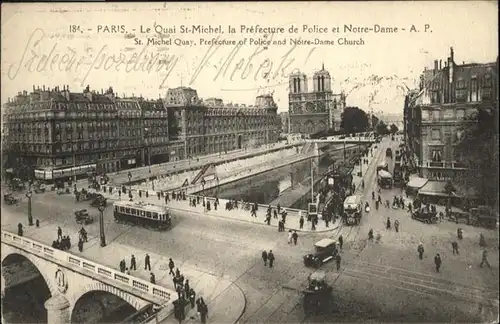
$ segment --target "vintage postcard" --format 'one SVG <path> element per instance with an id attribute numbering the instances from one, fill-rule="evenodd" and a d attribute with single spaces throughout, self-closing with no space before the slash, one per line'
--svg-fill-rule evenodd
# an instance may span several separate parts
<path id="1" fill-rule="evenodd" d="M 340 322 L 497 323 L 499 314 L 498 149 L 498 1 L 340 2 L 268 2 L 6 3 L 1 6 L 1 261 L 2 323 L 327 323 Z"/>

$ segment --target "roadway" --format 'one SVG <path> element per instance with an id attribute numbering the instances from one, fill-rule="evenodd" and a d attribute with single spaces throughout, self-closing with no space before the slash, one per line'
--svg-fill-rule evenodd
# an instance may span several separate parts
<path id="1" fill-rule="evenodd" d="M 115 244 L 174 258 L 175 264 L 189 265 L 231 281 L 243 291 L 246 297 L 246 310 L 241 319 L 240 323 L 275 322 L 389 321 L 394 322 L 482 322 L 497 317 L 498 311 L 498 289 L 498 232 L 464 226 L 464 240 L 459 242 L 461 253 L 458 257 L 452 256 L 450 242 L 455 236 L 457 225 L 452 223 L 427 225 L 410 219 L 407 212 L 381 208 L 364 216 L 359 227 L 341 227 L 328 234 L 299 234 L 298 246 L 288 246 L 286 233 L 278 233 L 276 229 L 201 214 L 174 212 L 174 227 L 168 232 L 158 232 L 114 223 L 110 208 L 105 211 L 106 236 L 109 249 Z M 335 308 L 331 314 L 305 319 L 300 302 L 300 293 L 311 270 L 302 265 L 302 256 L 311 251 L 313 243 L 324 237 L 338 237 L 341 233 L 345 239 L 341 272 L 336 272 L 334 263 L 323 265 L 330 283 L 334 285 Z M 85 207 L 96 217 L 98 212 L 83 202 L 76 204 L 72 195 L 58 196 L 52 192 L 33 196 L 33 213 L 48 230 L 52 230 L 55 240 L 57 225 L 70 234 L 76 244 L 76 233 L 79 228 L 74 221 L 73 211 Z M 362 194 L 371 205 L 371 191 L 376 188 L 375 171 L 377 164 L 385 158 L 385 148 L 399 144 L 385 138 L 374 152 L 377 159 L 368 170 L 364 170 L 366 187 Z M 16 206 L 2 206 L 2 228 L 16 232 L 16 222 L 26 223 L 27 204 L 25 198 Z M 483 232 L 492 247 L 488 257 L 494 269 L 480 268 L 481 252 L 477 246 L 479 232 Z M 260 258 L 261 251 L 273 249 L 276 259 L 275 268 L 265 268 Z M 401 233 L 385 230 L 386 216 L 401 220 Z M 98 244 L 98 222 L 86 227 L 93 240 L 85 248 Z M 436 274 L 433 267 L 433 255 L 439 252 L 443 259 L 442 273 Z M 366 239 L 369 228 L 382 235 L 381 243 L 368 243 Z M 417 260 L 416 249 L 419 240 L 424 243 L 426 251 L 424 261 Z M 382 190 L 383 199 L 390 199 L 401 190 Z M 96 254 L 96 262 L 106 262 L 106 255 Z M 30 228 L 26 235 L 36 237 L 36 229 Z M 142 256 L 137 255 L 138 261 L 142 261 Z"/>

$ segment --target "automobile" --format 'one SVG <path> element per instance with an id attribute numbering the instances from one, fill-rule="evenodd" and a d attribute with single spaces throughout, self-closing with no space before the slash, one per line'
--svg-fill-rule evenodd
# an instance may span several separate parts
<path id="1" fill-rule="evenodd" d="M 307 267 L 312 267 L 319 268 L 323 264 L 337 256 L 338 251 L 337 248 L 337 242 L 333 240 L 328 238 L 324 238 L 314 244 L 315 249 L 314 253 L 308 254 L 304 256 L 304 265 Z"/>
<path id="2" fill-rule="evenodd" d="M 426 211 L 426 210 L 422 208 L 421 210 L 416 210 L 412 213 L 411 218 L 423 222 L 427 224 L 436 224 L 438 221 L 437 213 L 435 212 Z"/>
<path id="3" fill-rule="evenodd" d="M 8 205 L 16 204 L 18 200 L 11 194 L 13 193 L 6 193 L 8 194 L 4 194 L 4 202 Z"/>
<path id="4" fill-rule="evenodd" d="M 83 225 L 87 225 L 93 223 L 94 220 L 93 219 L 89 214 L 87 210 L 88 209 L 82 209 L 75 212 L 75 219 L 77 223 Z"/>
<path id="5" fill-rule="evenodd" d="M 104 196 L 100 194 L 96 194 L 94 198 L 91 200 L 90 205 L 90 206 L 94 207 L 105 206 L 107 205 L 107 200 Z"/>
<path id="6" fill-rule="evenodd" d="M 46 190 L 46 186 L 43 184 L 36 184 L 34 187 L 34 192 L 37 193 L 44 193 Z"/>
<path id="7" fill-rule="evenodd" d="M 481 205 L 470 209 L 470 216 L 471 214 L 470 224 L 477 226 L 482 226 L 488 228 L 495 228 L 498 221 L 498 214 L 494 212 L 491 208 Z"/>
<path id="8" fill-rule="evenodd" d="M 307 287 L 302 290 L 303 296 L 303 304 L 304 310 L 306 314 L 310 314 L 328 310 L 332 295 L 333 288 L 326 282 L 326 275 L 325 271 L 317 270 L 309 275 L 308 278 Z"/>
<path id="9" fill-rule="evenodd" d="M 339 139 L 345 139 L 345 136 L 340 136 Z"/>

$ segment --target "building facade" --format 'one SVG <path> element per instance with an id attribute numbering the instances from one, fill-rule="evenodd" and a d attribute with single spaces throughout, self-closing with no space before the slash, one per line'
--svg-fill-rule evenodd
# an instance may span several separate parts
<path id="1" fill-rule="evenodd" d="M 290 112 L 281 112 L 279 113 L 281 125 L 281 133 L 290 133 L 289 113 Z"/>
<path id="2" fill-rule="evenodd" d="M 222 153 L 231 150 L 249 148 L 260 145 L 276 143 L 278 139 L 281 126 L 281 122 L 277 113 L 277 107 L 271 95 L 263 95 L 257 96 L 255 105 L 250 106 L 234 104 L 224 104 L 222 99 L 214 98 L 200 99 L 195 89 L 184 87 L 168 89 L 164 100 L 165 106 L 171 115 L 176 116 L 179 138 L 183 143 L 184 147 L 182 156 L 190 158 L 201 155 L 218 153 Z"/>
<path id="3" fill-rule="evenodd" d="M 341 114 L 346 106 L 345 97 L 344 93 L 338 94 L 333 94 L 330 73 L 325 70 L 323 65 L 321 70 L 314 73 L 313 78 L 313 91 L 309 92 L 307 75 L 299 72 L 290 75 L 289 80 L 289 105 L 290 129 L 291 133 L 297 133 L 310 134 L 331 129 L 337 130 L 340 128 Z"/>
<path id="4" fill-rule="evenodd" d="M 168 161 L 169 154 L 167 145 L 169 141 L 167 114 L 160 99 L 151 101 L 140 98 L 118 98 L 111 87 L 107 91 L 95 92 L 88 87 L 82 92 L 71 92 L 68 86 L 51 88 L 34 87 L 31 93 L 24 91 L 4 105 L 4 117 L 7 140 L 11 154 L 9 164 L 15 166 L 20 176 L 31 178 L 34 172 L 36 178 L 44 180 L 66 179 L 74 176 L 82 177 L 92 170 L 111 172 L 145 165 L 150 162 L 159 161 Z"/>
<path id="5" fill-rule="evenodd" d="M 455 64 L 453 47 L 449 56 L 443 66 L 441 61 L 434 61 L 434 69 L 424 69 L 420 79 L 420 88 L 409 93 L 405 98 L 404 117 L 404 125 L 405 141 L 414 165 L 418 168 L 421 177 L 431 180 L 445 182 L 449 180 L 458 188 L 464 191 L 463 184 L 464 174 L 467 170 L 462 158 L 454 149 L 461 137 L 461 129 L 468 123 L 474 123 L 468 117 L 474 114 L 479 108 L 491 110 L 498 109 L 498 62 L 479 64 Z"/>

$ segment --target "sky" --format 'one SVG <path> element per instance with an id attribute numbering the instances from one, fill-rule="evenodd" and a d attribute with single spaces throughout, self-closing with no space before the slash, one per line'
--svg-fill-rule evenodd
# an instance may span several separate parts
<path id="1" fill-rule="evenodd" d="M 402 112 L 406 88 L 416 88 L 421 71 L 426 67 L 431 68 L 435 59 L 446 60 L 453 45 L 456 63 L 487 62 L 495 61 L 498 55 L 497 2 L 466 1 L 426 2 L 358 2 L 202 3 L 114 3 L 2 4 L 1 104 L 20 91 L 31 91 L 33 85 L 51 87 L 69 85 L 71 92 L 80 92 L 88 85 L 99 92 L 112 86 L 119 96 L 164 97 L 168 88 L 183 86 L 195 88 L 200 98 L 219 97 L 226 103 L 254 104 L 256 95 L 272 93 L 280 111 L 288 111 L 289 75 L 297 71 L 305 73 L 312 79 L 312 74 L 323 67 L 331 73 L 333 93 L 346 92 L 348 106 L 356 106 L 366 111 L 381 112 L 392 114 Z M 374 32 L 377 25 L 393 32 Z M 345 40 L 363 44 L 345 45 Z M 193 26 L 202 25 L 201 30 L 194 30 Z M 210 43 L 216 38 L 221 44 Z M 299 45 L 291 45 L 293 39 Z M 373 29 L 364 32 L 365 27 Z"/>

